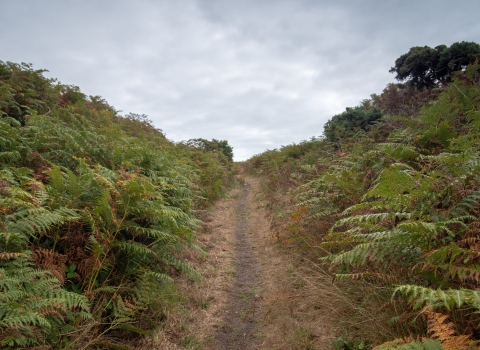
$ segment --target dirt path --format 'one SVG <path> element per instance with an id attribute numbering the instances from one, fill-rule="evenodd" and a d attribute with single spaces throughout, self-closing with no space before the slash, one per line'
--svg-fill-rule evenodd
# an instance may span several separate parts
<path id="1" fill-rule="evenodd" d="M 278 241 L 271 233 L 266 208 L 267 203 L 261 199 L 260 178 L 246 177 L 244 183 L 229 191 L 228 197 L 217 202 L 204 216 L 205 228 L 199 235 L 199 243 L 208 253 L 207 257 L 191 259 L 193 267 L 203 275 L 202 284 L 193 283 L 186 280 L 180 281 L 180 290 L 194 303 L 185 309 L 186 319 L 173 319 L 171 335 L 166 334 L 162 349 L 230 350 L 283 349 L 295 350 L 330 349 L 333 331 L 329 325 L 328 316 L 321 304 L 322 295 L 318 293 L 318 284 L 326 282 L 318 279 L 318 273 L 309 277 L 310 272 L 301 271 L 304 261 L 293 254 L 294 250 Z M 183 338 L 182 345 L 167 342 L 168 338 Z M 314 294 L 309 286 L 315 286 Z"/>
<path id="2" fill-rule="evenodd" d="M 262 313 L 258 301 L 261 288 L 259 266 L 257 259 L 256 245 L 252 241 L 251 236 L 255 231 L 253 226 L 250 205 L 254 195 L 251 184 L 246 182 L 240 192 L 236 205 L 236 220 L 233 240 L 234 248 L 234 259 L 231 263 L 235 266 L 234 279 L 226 307 L 223 326 L 218 330 L 215 344 L 215 348 L 219 350 L 228 349 L 256 349 L 259 341 L 257 336 L 258 322 Z"/>

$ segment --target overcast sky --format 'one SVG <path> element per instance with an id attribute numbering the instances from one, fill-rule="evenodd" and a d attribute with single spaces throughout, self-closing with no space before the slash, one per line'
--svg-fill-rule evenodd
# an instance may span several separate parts
<path id="1" fill-rule="evenodd" d="M 387 84 L 395 80 L 389 71 L 398 57 L 414 46 L 449 44 L 458 41 L 480 41 L 480 0 L 451 1 L 435 0 L 335 0 L 246 1 L 186 0 L 0 0 L 0 60 L 33 63 L 35 69 L 49 69 L 47 76 L 58 78 L 62 83 L 77 85 L 86 95 L 100 95 L 124 115 L 130 112 L 147 115 L 173 142 L 194 138 L 225 139 L 233 146 L 236 160 L 243 160 L 258 153 L 321 135 L 326 120 L 375 93 L 380 93 Z"/>

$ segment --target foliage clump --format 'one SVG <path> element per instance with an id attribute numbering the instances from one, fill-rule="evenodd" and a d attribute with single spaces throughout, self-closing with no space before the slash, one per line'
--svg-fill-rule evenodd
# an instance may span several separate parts
<path id="1" fill-rule="evenodd" d="M 402 81 L 406 81 L 407 84 L 419 88 L 431 88 L 440 83 L 447 83 L 452 81 L 453 73 L 464 70 L 468 65 L 473 63 L 479 58 L 480 52 L 480 45 L 474 42 L 467 42 L 463 41 L 454 43 L 449 47 L 445 45 L 441 45 L 431 48 L 428 46 L 421 47 L 417 46 L 410 49 L 409 52 L 402 55 L 395 61 L 395 66 L 391 68 L 390 72 L 396 73 L 395 79 Z"/>
<path id="2" fill-rule="evenodd" d="M 195 139 L 191 139 L 185 142 L 186 145 L 214 153 L 218 153 L 224 155 L 228 161 L 233 162 L 233 148 L 229 145 L 227 140 L 222 140 L 212 139 L 211 141 L 201 138 L 197 138 Z"/>
<path id="3" fill-rule="evenodd" d="M 359 131 L 366 131 L 369 126 L 382 117 L 380 110 L 373 108 L 369 109 L 361 106 L 351 108 L 347 107 L 345 112 L 334 116 L 324 125 L 324 134 L 327 140 L 333 142 L 337 141 L 341 138 L 350 137 Z"/>

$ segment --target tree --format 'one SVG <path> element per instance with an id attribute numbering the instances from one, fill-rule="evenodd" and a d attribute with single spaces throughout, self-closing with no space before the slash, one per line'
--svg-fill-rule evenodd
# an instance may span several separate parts
<path id="1" fill-rule="evenodd" d="M 212 139 L 211 141 L 201 138 L 197 138 L 195 139 L 191 139 L 185 142 L 189 146 L 197 148 L 203 149 L 210 152 L 219 152 L 226 156 L 229 161 L 233 161 L 233 148 L 229 145 L 227 140 L 222 140 Z"/>
<path id="2" fill-rule="evenodd" d="M 369 109 L 363 106 L 358 106 L 353 108 L 347 107 L 345 112 L 334 116 L 324 125 L 324 134 L 327 140 L 333 142 L 337 141 L 341 138 L 350 136 L 359 130 L 367 130 L 367 127 L 377 120 L 381 118 L 382 116 L 381 112 L 377 109 Z"/>
<path id="3" fill-rule="evenodd" d="M 402 81 L 406 81 L 407 85 L 416 87 L 420 89 L 433 87 L 440 83 L 447 83 L 451 81 L 453 72 L 464 70 L 468 64 L 475 62 L 480 56 L 480 45 L 476 43 L 463 41 L 454 43 L 449 48 L 445 45 L 440 45 L 433 48 L 426 46 L 422 47 L 418 46 L 411 48 L 408 53 L 401 55 L 395 62 L 395 66 L 390 69 L 390 73 L 396 73 L 395 79 Z"/>

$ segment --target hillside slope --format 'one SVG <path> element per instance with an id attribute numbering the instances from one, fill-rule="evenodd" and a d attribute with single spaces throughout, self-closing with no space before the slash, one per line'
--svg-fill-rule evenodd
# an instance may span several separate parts
<path id="1" fill-rule="evenodd" d="M 250 172 L 265 176 L 264 192 L 269 199 L 273 226 L 280 240 L 296 245 L 307 256 L 329 270 L 351 302 L 350 311 L 339 316 L 337 349 L 357 349 L 376 346 L 380 349 L 440 348 L 440 341 L 444 349 L 460 349 L 474 347 L 480 336 L 478 325 L 480 269 L 479 231 L 480 223 L 480 73 L 477 63 L 455 74 L 452 82 L 429 90 L 392 83 L 380 94 L 363 101 L 359 106 L 333 118 L 325 128 L 327 138 L 318 138 L 260 154 L 247 161 L 246 165 Z M 399 338 L 393 344 L 378 346 L 392 338 Z M 374 109 L 381 113 L 381 117 L 370 118 Z M 376 313 L 378 317 L 372 320 L 365 316 Z"/>
<path id="2" fill-rule="evenodd" d="M 146 116 L 133 114 L 122 116 L 100 96 L 85 96 L 78 87 L 63 85 L 43 76 L 43 70 L 34 70 L 31 65 L 0 62 L 0 347 L 7 349 L 26 348 L 95 348 L 124 347 L 137 337 L 151 333 L 167 315 L 170 302 L 178 298 L 172 276 L 182 273 L 195 280 L 199 278 L 198 273 L 179 257 L 178 253 L 184 248 L 202 250 L 194 245 L 195 232 L 199 224 L 196 212 L 223 195 L 231 175 L 231 161 L 216 149 L 207 150 L 168 141 L 161 130 L 155 128 Z"/>

